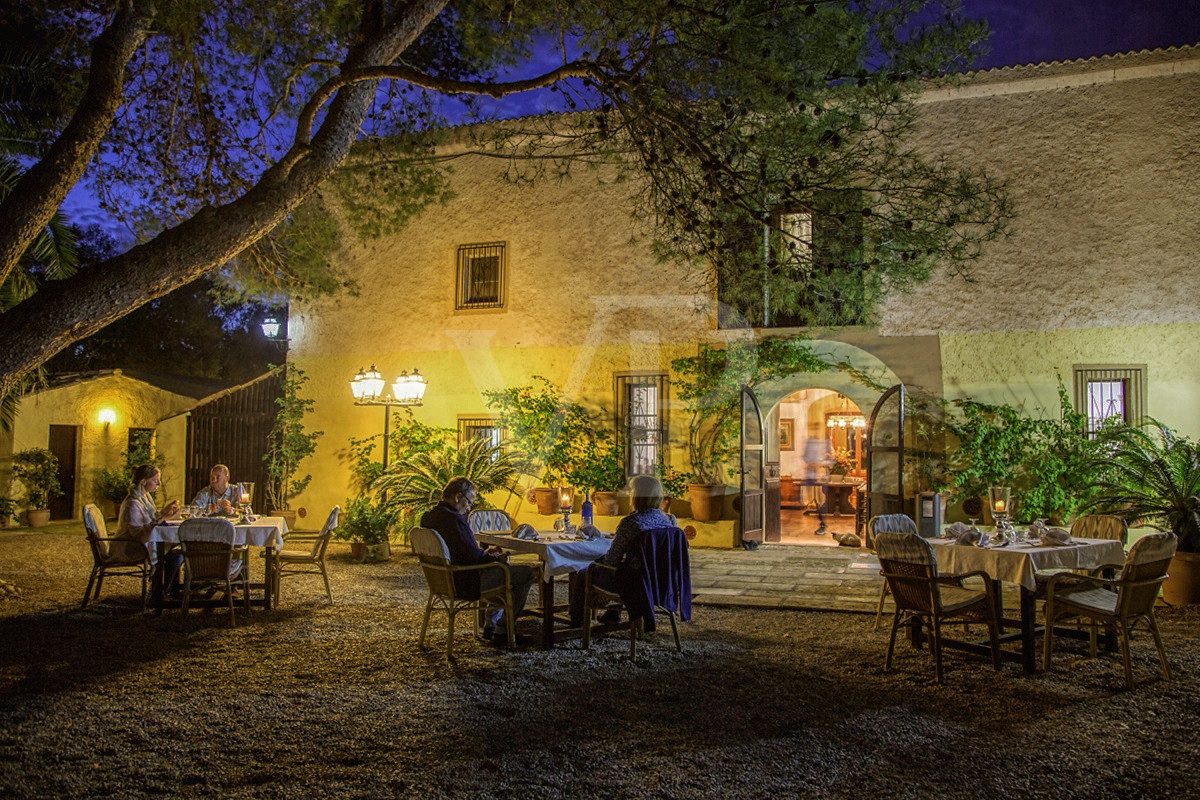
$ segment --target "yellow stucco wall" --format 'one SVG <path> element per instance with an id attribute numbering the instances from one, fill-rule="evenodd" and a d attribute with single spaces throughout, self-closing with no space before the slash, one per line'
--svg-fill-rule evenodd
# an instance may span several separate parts
<path id="1" fill-rule="evenodd" d="M 942 338 L 943 368 L 947 398 L 963 397 L 1020 406 L 1035 414 L 1044 409 L 1047 415 L 1058 414 L 1056 371 L 1061 374 L 1070 394 L 1072 367 L 1087 364 L 1146 365 L 1147 393 L 1147 413 L 1190 436 L 1200 436 L 1200 323 L 1160 325 L 948 335 Z"/>
<path id="2" fill-rule="evenodd" d="M 13 431 L 14 452 L 30 448 L 47 448 L 50 425 L 76 426 L 77 430 L 77 469 L 74 508 L 77 517 L 83 505 L 95 501 L 92 484 L 101 468 L 118 466 L 127 447 L 129 428 L 155 428 L 160 417 L 172 410 L 195 402 L 190 398 L 164 390 L 118 373 L 101 376 L 35 393 L 23 398 Z M 182 455 L 177 462 L 169 455 L 163 464 L 163 483 L 160 493 L 166 497 L 174 497 L 182 491 Z M 116 418 L 106 426 L 99 418 L 102 409 L 110 409 Z"/>

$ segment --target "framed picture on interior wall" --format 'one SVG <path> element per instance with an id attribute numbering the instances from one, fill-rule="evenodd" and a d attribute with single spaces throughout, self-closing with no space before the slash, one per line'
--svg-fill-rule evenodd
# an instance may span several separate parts
<path id="1" fill-rule="evenodd" d="M 795 446 L 794 429 L 794 419 L 781 419 L 779 425 L 779 432 L 780 450 L 794 450 Z"/>

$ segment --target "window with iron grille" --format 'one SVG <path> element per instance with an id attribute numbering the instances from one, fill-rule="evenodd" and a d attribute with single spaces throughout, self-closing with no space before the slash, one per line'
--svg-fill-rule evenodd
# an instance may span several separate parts
<path id="1" fill-rule="evenodd" d="M 662 374 L 641 374 L 637 375 L 618 375 L 615 379 L 615 394 L 617 413 L 617 422 L 625 447 L 625 466 L 627 476 L 653 474 L 661 459 L 665 463 L 667 435 L 666 399 L 667 395 L 667 376 Z"/>
<path id="2" fill-rule="evenodd" d="M 1145 405 L 1146 367 L 1142 365 L 1076 365 L 1073 370 L 1076 409 L 1087 416 L 1086 431 L 1089 438 L 1094 437 L 1106 420 L 1115 417 L 1127 423 L 1138 423 L 1144 415 Z"/>
<path id="3" fill-rule="evenodd" d="M 483 439 L 492 447 L 498 447 L 503 440 L 503 432 L 495 418 L 479 416 L 458 418 L 458 441 L 459 447 L 473 439 Z"/>
<path id="4" fill-rule="evenodd" d="M 462 245 L 458 247 L 457 270 L 456 309 L 492 309 L 503 308 L 506 303 L 506 268 L 505 245 L 502 241 L 493 243 Z"/>

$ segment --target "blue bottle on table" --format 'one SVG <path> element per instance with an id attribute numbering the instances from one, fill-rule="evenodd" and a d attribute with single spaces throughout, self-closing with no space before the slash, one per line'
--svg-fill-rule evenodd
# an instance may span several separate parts
<path id="1" fill-rule="evenodd" d="M 581 527 L 593 525 L 593 506 L 590 500 L 590 492 L 585 492 L 585 498 L 581 505 Z"/>

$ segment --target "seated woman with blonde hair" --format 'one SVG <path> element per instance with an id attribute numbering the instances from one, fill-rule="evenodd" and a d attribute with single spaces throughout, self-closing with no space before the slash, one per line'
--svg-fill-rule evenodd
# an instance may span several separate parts
<path id="1" fill-rule="evenodd" d="M 610 567 L 618 566 L 627 552 L 642 540 L 645 532 L 662 528 L 676 527 L 677 522 L 675 517 L 662 511 L 663 487 L 658 478 L 648 475 L 634 476 L 631 482 L 633 512 L 622 519 L 617 528 L 612 545 L 606 554 L 595 561 Z M 570 615 L 572 627 L 582 626 L 585 583 L 584 573 L 574 573 L 570 589 Z M 608 570 L 596 570 L 592 572 L 592 584 L 607 591 L 616 591 L 615 573 Z M 608 611 L 599 619 L 606 624 L 616 623 L 620 612 Z"/>
<path id="2" fill-rule="evenodd" d="M 157 466 L 146 464 L 137 467 L 134 471 L 130 488 L 120 507 L 118 526 L 113 537 L 129 541 L 126 547 L 144 547 L 149 540 L 153 528 L 178 513 L 180 503 L 176 500 L 169 501 L 160 514 L 152 497 L 160 484 L 161 474 Z M 167 594 L 173 594 L 179 589 L 179 572 L 183 559 L 181 554 L 173 550 L 167 556 L 164 564 L 159 564 L 156 568 L 163 569 Z"/>

